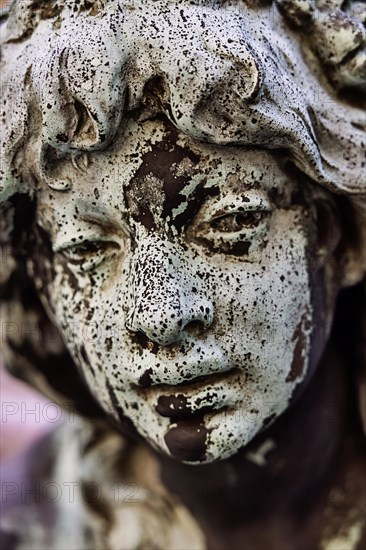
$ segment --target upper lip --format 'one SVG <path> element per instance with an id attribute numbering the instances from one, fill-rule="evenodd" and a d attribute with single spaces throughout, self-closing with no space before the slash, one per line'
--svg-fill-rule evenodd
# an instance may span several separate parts
<path id="1" fill-rule="evenodd" d="M 207 384 L 221 381 L 222 379 L 226 379 L 228 375 L 239 371 L 235 368 L 227 368 L 226 370 L 222 370 L 219 372 L 201 375 L 178 383 L 172 384 L 159 383 L 152 386 L 151 390 L 159 390 L 159 394 L 162 390 L 163 393 L 175 391 L 182 389 L 183 390 L 192 388 L 193 389 L 197 389 Z"/>
<path id="2" fill-rule="evenodd" d="M 138 363 L 140 367 L 138 373 L 136 368 L 134 379 L 130 380 L 131 384 L 134 389 L 143 389 L 160 386 L 173 386 L 186 385 L 198 382 L 205 377 L 209 377 L 227 372 L 231 367 L 225 352 L 214 341 L 202 342 L 192 342 L 187 341 L 176 353 L 172 353 L 173 350 L 163 350 L 157 355 L 146 354 Z"/>
<path id="3" fill-rule="evenodd" d="M 132 383 L 133 387 L 138 389 L 161 388 L 165 388 L 189 386 L 193 384 L 205 383 L 207 381 L 212 380 L 212 377 L 219 376 L 224 374 L 231 370 L 226 360 L 220 359 L 196 362 L 189 365 L 184 365 L 182 361 L 182 366 L 178 367 L 176 365 L 164 364 L 157 368 L 153 365 L 149 366 L 143 371 L 138 384 Z M 203 374 L 195 375 L 198 370 Z"/>

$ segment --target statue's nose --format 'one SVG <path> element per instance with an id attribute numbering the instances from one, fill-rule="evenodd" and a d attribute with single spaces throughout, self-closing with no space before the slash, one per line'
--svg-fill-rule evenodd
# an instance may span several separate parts
<path id="1" fill-rule="evenodd" d="M 168 345 L 181 341 L 190 327 L 198 325 L 203 330 L 209 327 L 213 320 L 213 305 L 201 292 L 189 267 L 184 261 L 176 246 L 157 238 L 151 238 L 146 240 L 136 253 L 134 258 L 131 276 L 132 294 L 132 306 L 126 321 L 126 326 L 130 331 L 143 333 L 147 338 L 161 345 Z"/>

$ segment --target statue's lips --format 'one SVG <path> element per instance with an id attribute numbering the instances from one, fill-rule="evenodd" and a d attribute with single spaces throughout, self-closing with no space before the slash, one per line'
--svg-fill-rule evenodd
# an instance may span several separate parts
<path id="1" fill-rule="evenodd" d="M 190 385 L 213 375 L 221 375 L 232 370 L 226 355 L 216 342 L 209 340 L 207 345 L 196 342 L 188 342 L 186 343 L 189 348 L 184 356 L 175 353 L 163 354 L 147 357 L 141 362 L 139 360 L 139 375 L 134 375 L 134 380 L 131 379 L 131 387 L 135 390 L 143 390 L 161 387 L 180 386 Z"/>
<path id="2" fill-rule="evenodd" d="M 207 412 L 212 411 L 212 406 L 207 405 L 203 407 L 196 410 L 192 410 L 192 409 L 187 401 L 187 397 L 182 394 L 175 396 L 159 396 L 158 403 L 155 409 L 161 416 L 167 417 L 173 420 L 180 420 L 186 418 L 191 417 L 197 414 L 201 415 Z"/>
<path id="3" fill-rule="evenodd" d="M 135 384 L 133 387 L 143 394 L 147 393 L 152 394 L 158 392 L 163 394 L 174 391 L 182 391 L 187 392 L 207 385 L 208 384 L 213 384 L 218 382 L 225 381 L 229 378 L 235 377 L 243 374 L 240 368 L 228 368 L 219 372 L 209 373 L 176 383 L 166 384 L 168 383 L 160 383 L 154 384 L 145 389 L 137 388 Z"/>
<path id="4" fill-rule="evenodd" d="M 154 393 L 157 399 L 157 404 L 154 409 L 162 416 L 170 418 L 172 420 L 179 420 L 192 417 L 198 414 L 202 416 L 204 413 L 220 410 L 229 404 L 215 387 L 220 385 L 221 381 L 227 385 L 234 378 L 241 374 L 239 369 L 234 368 L 224 373 L 202 376 L 188 382 L 175 386 L 161 385 L 148 391 Z"/>
<path id="5" fill-rule="evenodd" d="M 161 416 L 170 418 L 171 423 L 164 437 L 165 442 L 171 455 L 178 460 L 189 463 L 197 463 L 205 461 L 207 454 L 207 441 L 212 428 L 208 428 L 207 421 L 216 414 L 220 414 L 232 404 L 233 396 L 229 394 L 228 389 L 234 380 L 242 376 L 243 372 L 237 367 L 223 373 L 200 377 L 178 386 L 167 386 L 161 385 L 158 389 L 152 388 L 144 391 L 153 392 L 159 392 L 155 409 Z"/>

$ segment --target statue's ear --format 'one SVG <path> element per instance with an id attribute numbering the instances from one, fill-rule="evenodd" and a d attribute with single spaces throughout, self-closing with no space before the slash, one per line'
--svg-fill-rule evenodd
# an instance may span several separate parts
<path id="1" fill-rule="evenodd" d="M 356 243 L 349 246 L 347 253 L 343 258 L 343 276 L 341 282 L 343 287 L 351 287 L 362 281 L 366 275 L 366 267 L 362 257 L 361 245 L 358 247 Z M 366 246 L 366 243 L 363 245 Z"/>
<path id="2" fill-rule="evenodd" d="M 361 197 L 356 197 L 351 199 L 339 198 L 337 202 L 341 236 L 337 245 L 334 250 L 334 264 L 336 268 L 335 277 L 339 277 L 339 284 L 341 288 L 346 288 L 345 293 L 347 297 L 346 316 L 348 325 L 347 330 L 351 334 L 348 344 L 352 349 L 350 355 L 352 363 L 352 372 L 360 420 L 364 435 L 366 436 L 366 199 L 365 194 Z M 331 223 L 335 223 L 334 218 Z"/>
<path id="3" fill-rule="evenodd" d="M 342 236 L 340 214 L 335 204 L 328 198 L 321 194 L 313 198 L 316 219 L 315 223 L 316 229 L 314 261 L 316 269 L 322 269 L 333 261 L 334 255 L 341 242 Z"/>
<path id="4" fill-rule="evenodd" d="M 320 196 L 315 198 L 317 235 L 316 254 L 316 267 L 321 268 L 327 265 L 335 274 L 339 288 L 351 287 L 362 281 L 366 274 L 366 217 L 364 212 L 343 197 L 338 197 L 334 201 L 330 201 Z"/>

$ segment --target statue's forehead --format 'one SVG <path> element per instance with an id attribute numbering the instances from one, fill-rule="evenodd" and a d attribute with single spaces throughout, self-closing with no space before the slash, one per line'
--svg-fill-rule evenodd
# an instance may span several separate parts
<path id="1" fill-rule="evenodd" d="M 143 220 L 150 228 L 159 224 L 159 219 L 172 221 L 180 216 L 180 224 L 185 224 L 205 201 L 215 201 L 225 198 L 229 201 L 239 195 L 249 202 L 259 196 L 265 198 L 276 190 L 289 196 L 292 187 L 287 175 L 280 167 L 274 155 L 264 150 L 212 145 L 200 142 L 178 131 L 165 120 L 139 121 L 130 120 L 128 125 L 118 136 L 112 146 L 105 150 L 75 157 L 73 164 L 65 160 L 65 172 L 72 184 L 70 191 L 63 193 L 48 189 L 42 194 L 43 212 L 50 208 L 50 216 L 58 220 L 57 225 L 63 225 L 71 219 L 81 219 L 93 216 L 97 219 L 118 223 L 127 215 Z M 79 171 L 76 166 L 85 166 Z"/>
<path id="2" fill-rule="evenodd" d="M 267 190 L 274 186 L 284 184 L 288 178 L 278 162 L 278 157 L 267 150 L 234 146 L 221 146 L 197 140 L 178 130 L 166 120 L 129 120 L 125 130 L 120 133 L 112 146 L 105 151 L 89 154 L 89 170 L 74 181 L 74 188 L 78 187 L 81 192 L 85 191 L 85 181 L 99 182 L 100 192 L 113 189 L 113 194 L 120 192 L 124 188 L 139 187 L 145 183 L 148 188 L 159 186 L 158 180 L 162 181 L 167 192 L 190 194 L 203 178 L 206 182 L 206 188 L 217 185 L 223 190 L 228 189 L 259 188 Z"/>

